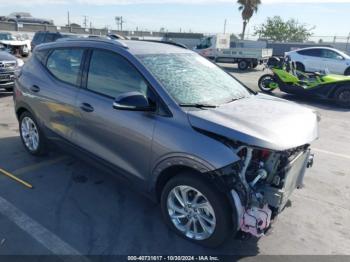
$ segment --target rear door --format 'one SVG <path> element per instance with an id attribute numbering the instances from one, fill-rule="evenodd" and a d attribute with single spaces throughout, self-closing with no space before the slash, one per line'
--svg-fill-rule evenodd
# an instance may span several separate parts
<path id="1" fill-rule="evenodd" d="M 30 94 L 30 104 L 37 117 L 41 123 L 43 125 L 53 132 L 53 134 L 65 139 L 71 141 L 76 121 L 78 118 L 78 113 L 76 107 L 76 99 L 80 84 L 81 68 L 84 52 L 84 48 L 62 48 L 51 50 L 46 59 L 42 59 L 42 65 L 39 65 L 36 59 L 31 61 L 32 65 L 27 66 L 28 70 L 32 70 L 31 75 L 23 74 L 27 78 L 23 82 L 28 86 L 24 86 Z M 35 56 L 40 56 L 36 52 Z"/>
<path id="2" fill-rule="evenodd" d="M 309 72 L 314 72 L 322 70 L 325 70 L 324 65 L 322 65 L 322 57 L 321 59 L 322 54 L 321 49 L 305 49 L 297 52 L 302 56 L 302 61 L 299 62 L 302 62 L 305 66 L 305 70 Z"/>
<path id="3" fill-rule="evenodd" d="M 133 91 L 142 92 L 147 98 L 151 99 L 153 93 L 145 80 L 139 72 L 127 59 L 116 53 L 101 49 L 91 50 L 91 55 L 88 72 L 85 82 L 86 87 L 81 89 L 77 100 L 77 104 L 80 108 L 81 120 L 77 124 L 75 140 L 82 148 L 115 166 L 119 167 L 124 173 L 140 179 L 144 180 L 148 172 L 151 153 L 151 147 L 155 122 L 155 113 L 151 112 L 144 112 L 117 110 L 113 108 L 113 103 L 116 97 L 124 93 Z"/>

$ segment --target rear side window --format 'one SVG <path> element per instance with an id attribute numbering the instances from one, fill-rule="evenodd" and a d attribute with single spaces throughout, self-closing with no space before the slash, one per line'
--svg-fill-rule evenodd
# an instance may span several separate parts
<path id="1" fill-rule="evenodd" d="M 95 50 L 92 55 L 90 65 L 87 84 L 88 89 L 101 94 L 114 98 L 124 93 L 136 91 L 143 93 L 146 97 L 148 89 L 147 85 L 140 73 L 126 60 L 117 54 L 101 50 Z"/>
<path id="2" fill-rule="evenodd" d="M 304 50 L 298 51 L 299 54 L 307 56 L 320 57 L 322 56 L 322 50 L 320 49 L 307 49 L 309 50 Z"/>
<path id="3" fill-rule="evenodd" d="M 51 42 L 52 42 L 56 40 L 56 34 L 49 33 L 46 35 L 45 42 L 48 42 L 46 43 Z"/>
<path id="4" fill-rule="evenodd" d="M 43 42 L 44 41 L 45 33 L 37 33 L 34 38 L 33 41 L 39 43 Z"/>
<path id="5" fill-rule="evenodd" d="M 78 77 L 84 50 L 82 49 L 55 49 L 48 57 L 46 66 L 49 71 L 58 79 L 62 81 L 73 85 L 77 85 Z"/>

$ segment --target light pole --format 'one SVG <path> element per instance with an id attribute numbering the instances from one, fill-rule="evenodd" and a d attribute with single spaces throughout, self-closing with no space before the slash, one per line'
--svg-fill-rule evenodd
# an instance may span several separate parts
<path id="1" fill-rule="evenodd" d="M 119 31 L 123 31 L 123 24 L 125 23 L 122 16 L 116 16 L 115 19 L 117 26 L 117 30 Z"/>

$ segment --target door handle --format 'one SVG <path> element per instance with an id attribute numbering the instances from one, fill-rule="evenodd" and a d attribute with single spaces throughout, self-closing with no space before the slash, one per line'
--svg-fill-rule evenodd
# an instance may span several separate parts
<path id="1" fill-rule="evenodd" d="M 94 109 L 90 104 L 86 103 L 82 103 L 80 106 L 80 108 L 84 111 L 89 113 L 94 111 Z"/>
<path id="2" fill-rule="evenodd" d="M 31 91 L 36 93 L 40 92 L 40 87 L 36 86 L 38 85 L 34 85 L 31 87 L 30 88 Z"/>

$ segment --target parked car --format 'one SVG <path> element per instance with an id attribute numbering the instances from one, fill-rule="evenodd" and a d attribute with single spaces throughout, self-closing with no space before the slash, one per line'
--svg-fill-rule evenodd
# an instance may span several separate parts
<path id="1" fill-rule="evenodd" d="M 29 13 L 25 12 L 13 12 L 15 13 L 11 13 L 7 18 L 8 23 L 9 22 L 24 23 L 29 23 L 42 24 L 53 25 L 53 20 L 31 17 L 33 16 Z"/>
<path id="2" fill-rule="evenodd" d="M 43 43 L 47 43 L 56 41 L 57 39 L 66 38 L 74 38 L 79 37 L 78 35 L 69 33 L 53 32 L 43 31 L 40 31 L 36 32 L 32 40 L 31 45 L 32 49 L 33 49 L 38 45 Z"/>
<path id="3" fill-rule="evenodd" d="M 317 115 L 311 110 L 281 99 L 253 92 L 244 86 L 216 65 L 192 51 L 172 44 L 126 40 L 97 39 L 71 39 L 38 46 L 16 80 L 14 99 L 16 112 L 19 122 L 21 139 L 27 151 L 34 155 L 43 155 L 53 141 L 66 148 L 73 148 L 78 154 L 105 166 L 117 176 L 124 176 L 139 190 L 147 193 L 160 203 L 164 218 L 169 227 L 183 237 L 203 245 L 212 247 L 221 244 L 229 235 L 242 231 L 260 238 L 270 226 L 271 220 L 281 212 L 294 189 L 302 186 L 305 170 L 313 164 L 309 146 L 318 136 Z"/>
<path id="4" fill-rule="evenodd" d="M 6 90 L 7 91 L 11 91 L 13 90 L 15 74 L 15 71 L 22 67 L 24 63 L 23 60 L 17 58 L 7 52 L 3 51 L 0 51 L 0 88 L 2 88 Z"/>
<path id="5" fill-rule="evenodd" d="M 10 53 L 14 55 L 25 57 L 29 55 L 31 47 L 30 48 L 30 44 L 27 40 L 23 40 L 15 38 L 11 33 L 5 32 L 0 32 L 0 44 Z"/>
<path id="6" fill-rule="evenodd" d="M 331 48 L 327 47 L 310 47 L 286 53 L 286 56 L 290 56 L 291 60 L 297 62 L 297 70 L 309 72 L 328 71 L 331 73 L 345 75 L 350 75 L 350 56 L 336 49 Z"/>

